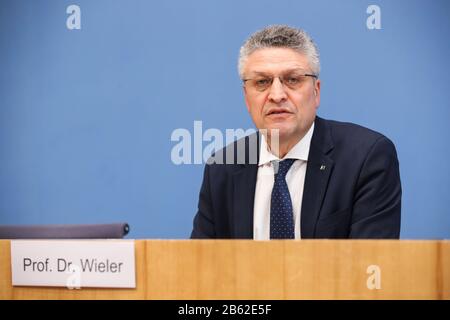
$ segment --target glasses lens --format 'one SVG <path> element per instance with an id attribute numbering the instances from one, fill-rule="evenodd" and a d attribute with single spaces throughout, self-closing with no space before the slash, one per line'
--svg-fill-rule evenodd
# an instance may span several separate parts
<path id="1" fill-rule="evenodd" d="M 283 84 L 292 89 L 297 89 L 301 87 L 304 83 L 305 82 L 307 77 L 302 74 L 292 73 L 291 73 L 283 76 L 282 79 Z"/>
<path id="2" fill-rule="evenodd" d="M 252 86 L 258 91 L 263 91 L 270 87 L 270 86 L 272 83 L 272 78 L 266 77 L 257 77 L 251 81 Z"/>

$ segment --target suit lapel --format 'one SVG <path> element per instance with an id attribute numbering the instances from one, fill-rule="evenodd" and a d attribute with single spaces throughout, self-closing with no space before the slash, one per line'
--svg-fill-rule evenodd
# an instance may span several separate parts
<path id="1" fill-rule="evenodd" d="M 244 164 L 236 165 L 239 169 L 232 174 L 233 194 L 232 216 L 231 217 L 233 229 L 233 238 L 249 239 L 253 239 L 253 220 L 254 200 L 258 167 L 257 163 L 259 158 L 259 131 L 254 136 L 246 137 L 245 140 L 245 157 Z M 235 148 L 235 162 L 239 158 L 236 152 L 239 152 L 239 148 Z M 255 141 L 256 143 L 256 159 L 249 155 L 255 152 Z"/>
<path id="2" fill-rule="evenodd" d="M 258 166 L 256 164 L 252 165 L 245 165 L 243 169 L 233 174 L 233 214 L 234 238 L 249 239 L 253 239 L 253 219 L 254 199 L 256 184 Z"/>
<path id="3" fill-rule="evenodd" d="M 315 126 L 310 148 L 305 179 L 301 212 L 301 238 L 313 238 L 315 235 L 315 227 L 323 201 L 331 173 L 335 162 L 327 155 L 333 147 L 330 130 L 327 124 L 323 119 L 316 117 Z"/>

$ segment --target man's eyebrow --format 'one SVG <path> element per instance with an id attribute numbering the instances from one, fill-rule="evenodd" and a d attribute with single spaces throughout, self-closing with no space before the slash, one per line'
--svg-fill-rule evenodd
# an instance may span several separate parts
<path id="1" fill-rule="evenodd" d="M 299 71 L 302 72 L 306 72 L 306 70 L 302 68 L 296 67 L 297 68 L 292 68 L 284 70 L 280 73 L 286 73 Z M 265 71 L 253 71 L 249 73 L 255 75 L 272 75 L 273 73 Z"/>
<path id="2" fill-rule="evenodd" d="M 250 72 L 250 74 L 257 75 L 269 75 L 273 74 L 271 72 L 259 71 L 254 71 Z"/>

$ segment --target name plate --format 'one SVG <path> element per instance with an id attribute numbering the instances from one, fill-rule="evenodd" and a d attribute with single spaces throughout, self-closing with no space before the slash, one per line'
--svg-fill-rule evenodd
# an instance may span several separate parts
<path id="1" fill-rule="evenodd" d="M 12 286 L 49 286 L 66 287 L 70 289 L 86 287 L 136 288 L 135 265 L 135 251 L 134 240 L 11 240 Z"/>

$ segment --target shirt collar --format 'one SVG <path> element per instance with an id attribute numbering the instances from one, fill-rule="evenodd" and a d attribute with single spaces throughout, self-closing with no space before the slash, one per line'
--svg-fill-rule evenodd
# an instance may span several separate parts
<path id="1" fill-rule="evenodd" d="M 303 138 L 292 148 L 288 152 L 283 159 L 280 159 L 276 156 L 270 152 L 266 141 L 264 135 L 261 134 L 260 155 L 258 163 L 259 167 L 260 166 L 264 165 L 273 161 L 277 161 L 285 159 L 297 159 L 307 161 L 308 159 L 309 151 L 312 137 L 314 129 L 314 121 L 310 128 Z"/>

